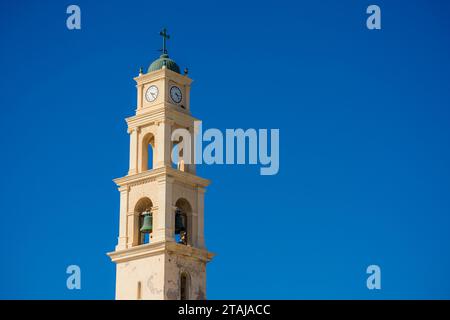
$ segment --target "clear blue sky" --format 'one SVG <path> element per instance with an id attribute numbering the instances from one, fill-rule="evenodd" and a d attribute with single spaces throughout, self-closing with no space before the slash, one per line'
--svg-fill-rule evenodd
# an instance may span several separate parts
<path id="1" fill-rule="evenodd" d="M 124 118 L 133 114 L 136 98 L 133 77 L 157 57 L 161 42 L 158 32 L 165 25 L 172 35 L 168 52 L 183 69 L 187 65 L 194 80 L 191 103 L 193 114 L 204 121 L 204 128 L 280 128 L 280 173 L 275 176 L 260 176 L 257 166 L 200 166 L 199 174 L 213 181 L 206 195 L 206 239 L 208 248 L 218 255 L 208 267 L 208 298 L 450 298 L 450 59 L 450 3 L 446 1 L 256 1 L 129 1 L 75 1 L 82 9 L 82 31 L 69 31 L 65 26 L 67 1 L 0 1 L 0 109 L 1 182 L 0 269 L 0 298 L 113 299 L 116 270 L 105 253 L 113 250 L 117 242 L 119 194 L 111 179 L 127 174 L 129 139 Z M 377 3 L 382 9 L 382 31 L 370 31 L 365 27 L 366 7 Z M 382 271 L 382 291 L 367 291 L 365 269 L 369 264 L 378 264 Z M 66 290 L 66 266 L 77 263 L 82 269 L 82 291 Z"/>

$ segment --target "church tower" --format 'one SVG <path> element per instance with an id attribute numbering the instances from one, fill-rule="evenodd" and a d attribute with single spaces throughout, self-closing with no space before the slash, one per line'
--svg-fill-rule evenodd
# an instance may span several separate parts
<path id="1" fill-rule="evenodd" d="M 190 89 L 192 80 L 187 76 L 187 68 L 182 76 L 179 66 L 168 56 L 166 46 L 167 32 L 164 28 L 160 34 L 163 38 L 162 55 L 149 66 L 148 72 L 144 74 L 141 69 L 138 77 L 134 78 L 137 84 L 137 106 L 135 115 L 126 119 L 130 141 L 129 171 L 126 176 L 114 180 L 120 192 L 120 215 L 118 244 L 113 252 L 108 253 L 112 261 L 116 263 L 116 299 L 206 299 L 206 265 L 214 255 L 206 250 L 204 238 L 204 194 L 209 181 L 196 175 L 194 161 L 186 162 L 181 160 L 174 164 L 172 160 L 172 150 L 181 153 L 178 158 L 183 159 L 182 148 L 177 151 L 177 145 L 181 140 L 172 142 L 172 132 L 179 128 L 187 129 L 194 141 L 194 120 L 190 111 Z M 191 143 L 191 151 L 186 154 L 194 155 L 194 143 Z"/>

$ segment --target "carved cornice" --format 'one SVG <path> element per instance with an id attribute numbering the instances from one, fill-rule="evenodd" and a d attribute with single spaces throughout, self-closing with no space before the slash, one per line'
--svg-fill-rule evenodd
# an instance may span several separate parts
<path id="1" fill-rule="evenodd" d="M 156 181 L 156 178 L 149 178 L 145 179 L 134 182 L 128 185 L 131 187 L 132 187 L 148 183 Z"/>
<path id="2" fill-rule="evenodd" d="M 138 86 L 141 85 L 157 80 L 162 79 L 169 78 L 174 81 L 178 83 L 183 85 L 190 86 L 193 80 L 190 78 L 168 69 L 162 69 L 155 71 L 145 74 L 143 74 L 139 76 L 134 78 Z"/>
<path id="3" fill-rule="evenodd" d="M 129 117 L 125 119 L 128 125 L 128 129 L 131 130 L 138 127 L 147 125 L 153 122 L 159 121 L 167 117 L 166 115 L 166 111 L 164 107 L 160 108 L 159 108 L 152 110 L 148 111 L 148 112 L 130 117 Z"/>
<path id="4" fill-rule="evenodd" d="M 129 186 L 132 187 L 138 185 L 163 179 L 164 180 L 174 180 L 175 182 L 179 182 L 191 185 L 191 186 L 196 187 L 204 188 L 208 186 L 211 181 L 200 177 L 191 173 L 178 170 L 173 168 L 169 166 L 165 166 L 140 173 L 126 176 L 121 178 L 118 178 L 113 180 L 117 185 L 119 187 Z"/>
<path id="5" fill-rule="evenodd" d="M 200 120 L 187 113 L 180 111 L 176 110 L 172 107 L 168 106 L 161 102 L 161 107 L 150 110 L 144 113 L 139 114 L 126 118 L 126 121 L 128 125 L 128 132 L 136 128 L 141 126 L 145 126 L 154 123 L 158 123 L 166 121 L 180 125 L 186 127 L 192 126 L 194 121 L 198 121 Z"/>
<path id="6" fill-rule="evenodd" d="M 152 256 L 160 254 L 174 254 L 205 262 L 209 262 L 215 255 L 215 254 L 206 250 L 187 245 L 179 244 L 173 241 L 162 241 L 160 242 L 152 243 L 136 246 L 130 248 L 107 253 L 113 262 L 119 263 Z"/>

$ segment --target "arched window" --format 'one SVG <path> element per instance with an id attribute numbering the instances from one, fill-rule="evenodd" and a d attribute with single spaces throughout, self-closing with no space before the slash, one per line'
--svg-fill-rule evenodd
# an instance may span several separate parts
<path id="1" fill-rule="evenodd" d="M 186 272 L 182 272 L 180 276 L 180 300 L 189 300 L 189 277 L 187 273 Z"/>
<path id="2" fill-rule="evenodd" d="M 137 245 L 145 244 L 150 242 L 152 236 L 153 220 L 153 215 L 151 211 L 153 206 L 152 201 L 148 198 L 142 198 L 137 202 L 135 209 L 135 215 L 138 222 L 135 230 L 136 234 Z"/>
<path id="3" fill-rule="evenodd" d="M 150 170 L 154 168 L 155 152 L 155 139 L 153 135 L 154 134 L 149 133 L 143 138 L 142 143 L 142 171 L 145 171 Z"/>

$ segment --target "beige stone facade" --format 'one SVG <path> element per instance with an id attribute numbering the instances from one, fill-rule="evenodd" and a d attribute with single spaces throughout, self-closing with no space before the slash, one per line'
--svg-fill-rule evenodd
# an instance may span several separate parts
<path id="1" fill-rule="evenodd" d="M 193 134 L 195 120 L 190 113 L 190 86 L 192 81 L 188 76 L 164 68 L 145 74 L 141 74 L 135 78 L 137 85 L 137 107 L 135 115 L 126 119 L 130 138 L 130 154 L 128 176 L 113 180 L 119 186 L 120 198 L 119 235 L 115 251 L 108 254 L 116 265 L 116 299 L 206 299 L 206 264 L 214 255 L 206 250 L 204 236 L 204 201 L 205 189 L 211 181 L 196 176 L 195 164 L 172 163 L 171 154 L 174 143 L 171 140 L 171 133 L 178 128 L 185 128 Z M 177 241 L 175 234 L 175 212 L 182 212 L 185 217 L 186 242 Z M 142 215 L 146 210 L 152 213 L 152 230 L 147 244 L 141 230 L 142 224 Z M 153 151 L 150 157 L 149 145 Z"/>

